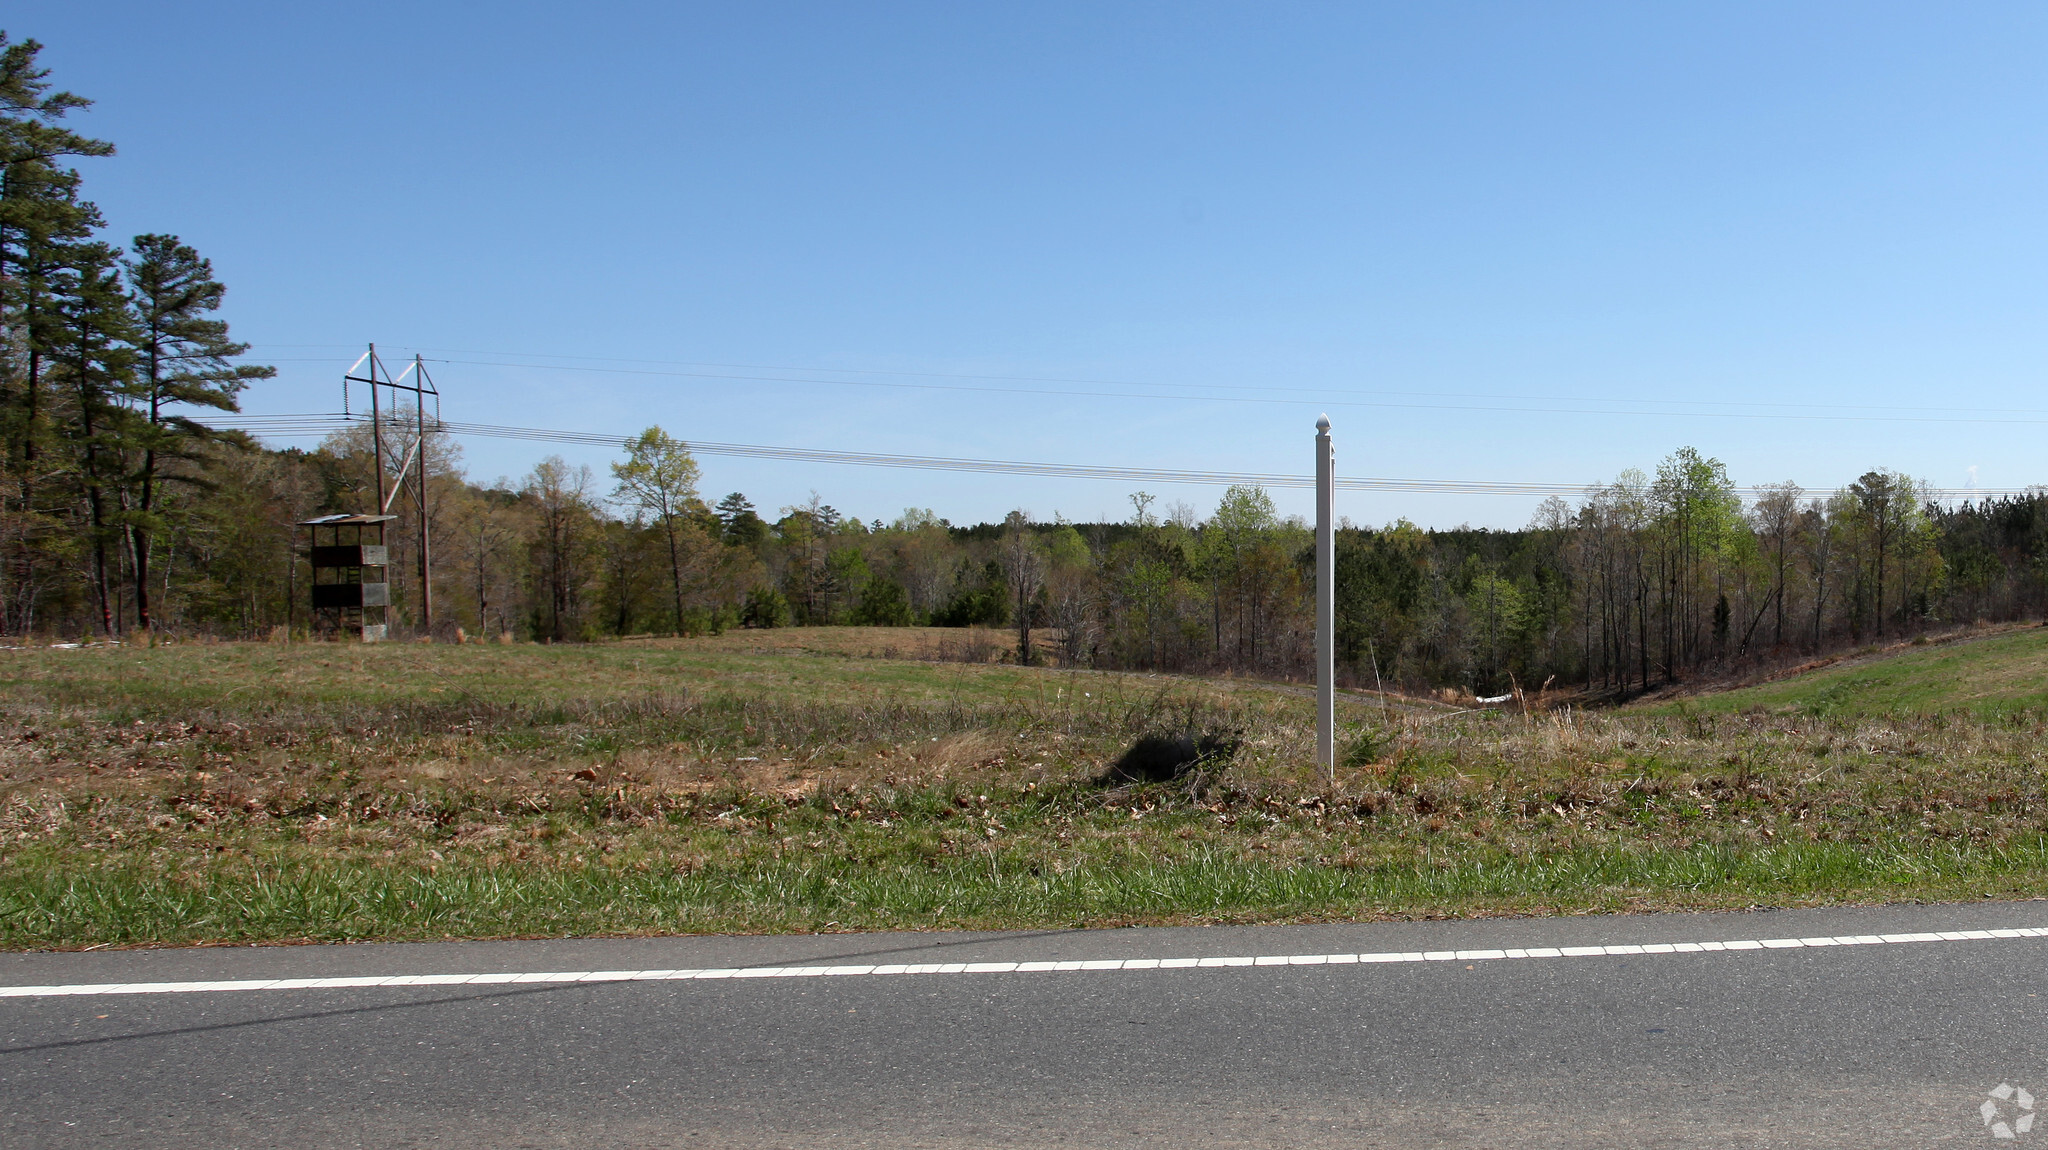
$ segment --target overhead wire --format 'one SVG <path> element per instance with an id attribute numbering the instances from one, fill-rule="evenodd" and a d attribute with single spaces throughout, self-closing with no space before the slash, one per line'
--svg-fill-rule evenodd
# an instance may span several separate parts
<path id="1" fill-rule="evenodd" d="M 1281 388 L 1256 385 L 1158 384 L 1048 377 L 925 372 L 862 368 L 828 369 L 571 356 L 417 347 L 418 353 L 437 352 L 430 362 L 492 367 L 796 385 L 823 385 L 1066 397 L 1303 405 L 1454 411 L 1464 413 L 1558 414 L 1936 423 L 2039 423 L 2048 421 L 2012 419 L 2016 414 L 2048 414 L 2030 409 L 2005 409 L 2002 418 L 1957 416 L 1850 414 L 1838 409 L 1812 415 L 1788 410 L 1822 405 L 1756 402 L 1636 399 L 1645 404 L 1773 408 L 1770 412 L 1485 406 L 1391 402 L 1336 398 L 1327 389 Z M 698 454 L 867 466 L 1151 483 L 1309 487 L 1313 480 L 1301 475 L 1182 470 L 882 454 L 692 440 L 689 447 Z M 1350 490 L 1531 496 L 1581 496 L 1602 485 L 1466 480 L 1417 480 L 1356 476 L 1337 483 Z M 618 448 L 629 436 L 437 420 L 437 429 L 460 435 Z M 301 413 L 297 415 L 231 417 L 224 423 L 253 433 L 288 437 L 329 434 L 361 416 Z M 1301 394 L 1301 399 L 1238 395 L 1180 395 L 1139 392 L 980 386 L 964 383 L 899 382 L 904 378 L 1091 385 L 1114 387 L 1171 387 Z M 740 375 L 730 371 L 685 371 L 589 366 L 592 361 L 788 373 L 807 372 L 899 377 L 893 380 L 823 378 L 816 375 Z M 1545 402 L 1608 403 L 1591 397 L 1556 398 L 1462 393 L 1378 392 L 1382 395 L 1432 394 L 1452 398 Z M 1971 498 L 2021 494 L 2032 489 L 1942 488 L 1934 493 L 1943 498 Z M 583 361 L 555 364 L 444 358 L 453 354 Z M 1854 404 L 1856 410 L 1914 412 L 1928 409 Z M 1740 494 L 1758 495 L 1762 488 L 1738 488 Z"/>
<path id="2" fill-rule="evenodd" d="M 686 445 L 693 454 L 858 466 L 1159 484 L 1310 488 L 1314 477 L 1303 474 L 1189 470 L 908 455 L 690 440 Z M 1605 488 L 1608 484 L 1371 477 L 1338 477 L 1336 486 L 1345 490 L 1443 494 L 1577 497 Z M 512 426 L 463 421 L 438 421 L 429 429 L 459 436 L 534 441 L 622 449 L 633 435 Z M 308 413 L 266 416 L 238 415 L 216 418 L 217 424 L 257 434 L 287 437 L 329 434 L 366 421 L 366 416 L 335 413 Z M 1933 491 L 1937 498 L 1984 498 L 2027 494 L 2032 488 L 1940 488 Z M 1770 490 L 1762 487 L 1736 487 L 1736 494 L 1754 497 Z"/>
<path id="3" fill-rule="evenodd" d="M 1659 399 L 1648 395 L 1613 401 L 1599 396 L 1546 396 L 1521 394 L 1292 387 L 1254 384 L 1149 383 L 1140 381 L 977 373 L 956 373 L 873 368 L 829 368 L 776 365 L 663 360 L 421 347 L 420 354 L 497 356 L 518 359 L 553 359 L 600 363 L 654 364 L 669 367 L 721 368 L 754 371 L 799 372 L 896 376 L 900 377 L 1064 384 L 1115 387 L 1170 387 L 1302 394 L 1314 402 L 1335 395 L 1426 396 L 1445 398 L 1555 403 L 1597 403 L 1622 402 L 1680 407 L 1691 406 L 1750 407 L 1776 409 L 1813 408 L 1913 412 L 1979 411 L 1998 414 L 2048 414 L 2048 408 L 1968 408 L 1872 404 L 1700 399 Z M 576 364 L 555 365 L 446 360 L 488 366 L 532 367 L 547 370 L 576 370 Z M 794 382 L 836 382 L 790 376 L 765 378 Z M 708 378 L 750 378 L 719 375 L 703 373 Z"/>
<path id="4" fill-rule="evenodd" d="M 1295 403 L 1289 399 L 1258 399 L 1109 391 L 1041 391 L 1037 389 L 1010 389 L 823 379 L 820 374 L 857 374 L 904 379 L 941 379 L 1155 389 L 1188 389 L 1300 395 L 1305 403 L 1451 411 L 1512 411 L 1516 413 L 1572 413 L 1576 415 L 1721 415 L 1725 417 L 1762 417 L 1766 415 L 1686 411 L 1686 407 L 1753 407 L 1770 411 L 1822 410 L 1808 419 L 1909 419 L 1913 422 L 2011 422 L 1990 415 L 2048 415 L 2043 407 L 1915 407 L 1882 403 L 1796 403 L 1747 399 L 1658 399 L 1650 394 L 1611 400 L 1593 395 L 1522 395 L 1476 391 L 1421 391 L 1334 389 L 1330 387 L 1278 387 L 1248 383 L 1151 383 L 980 372 L 937 372 L 896 368 L 831 368 L 686 360 L 647 360 L 617 356 L 568 356 L 546 352 L 488 352 L 466 348 L 413 348 L 449 364 L 632 374 L 673 379 L 715 379 L 745 383 L 788 383 L 990 392 L 999 395 L 1061 395 L 1110 399 L 1204 399 L 1250 403 Z M 1347 394 L 1526 403 L 1625 403 L 1670 407 L 1668 412 L 1635 409 L 1557 409 L 1553 407 L 1477 407 L 1407 403 L 1369 403 L 1345 398 Z M 731 370 L 652 370 L 648 368 L 607 368 L 585 364 L 655 364 L 669 368 L 726 368 L 812 374 L 731 374 Z M 1852 415 L 1848 411 L 1896 411 L 1934 415 Z M 1981 420 L 1953 417 L 1957 410 L 1985 413 Z M 460 360 L 437 356 L 499 356 L 490 360 Z M 505 360 L 578 360 L 563 365 Z M 312 348 L 320 344 L 271 344 Z M 278 360 L 282 362 L 329 362 L 325 360 Z"/>
<path id="5" fill-rule="evenodd" d="M 918 383 L 655 370 L 520 364 L 499 361 L 444 359 L 434 361 L 462 365 L 744 382 L 829 385 L 867 388 L 1080 398 L 1108 398 L 1296 406 L 1301 407 L 1450 411 L 1472 414 L 1565 414 L 1644 417 L 1969 424 L 2048 424 L 2048 419 L 2015 419 L 2008 416 L 1956 417 L 1827 413 L 1693 411 L 1654 411 L 1619 408 L 1577 408 L 1411 403 L 1323 398 L 1282 399 L 1256 396 L 1152 394 L 1043 388 L 973 386 L 966 384 Z"/>
<path id="6" fill-rule="evenodd" d="M 1022 376 L 960 374 L 856 368 L 842 369 L 710 364 L 515 353 L 467 352 L 420 348 L 440 353 L 429 362 L 512 369 L 730 382 L 826 386 L 1068 398 L 1118 399 L 1450 412 L 1483 415 L 1563 414 L 1630 417 L 1795 420 L 1799 421 L 1952 424 L 2048 424 L 2048 418 L 2022 419 L 2013 416 L 2048 415 L 2048 409 L 1943 407 L 1923 408 L 1889 405 L 1825 404 L 1721 400 L 1669 400 L 1643 396 L 1612 400 L 1595 397 L 1553 397 L 1490 393 L 1387 391 L 1368 392 L 1248 384 L 1146 383 Z M 737 374 L 735 370 L 691 371 L 560 363 L 526 363 L 497 359 L 444 358 L 459 354 L 586 360 L 605 363 L 650 363 L 757 371 L 826 373 L 897 376 L 896 380 L 831 378 L 822 374 Z M 906 382 L 902 380 L 987 380 L 1023 383 L 1069 383 L 1088 387 L 1002 387 L 968 383 Z M 1100 387 L 1192 389 L 1267 393 L 1246 395 L 1096 390 Z M 1476 401 L 1471 403 L 1398 402 L 1392 399 L 1342 398 L 1348 395 L 1419 396 Z M 1737 407 L 1757 410 L 1698 410 L 1707 407 Z M 1568 404 L 1637 406 L 1526 406 Z M 1661 411 L 1643 405 L 1664 405 Z"/>

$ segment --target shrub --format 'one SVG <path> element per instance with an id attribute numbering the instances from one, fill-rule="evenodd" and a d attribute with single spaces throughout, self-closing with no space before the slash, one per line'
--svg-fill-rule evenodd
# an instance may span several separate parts
<path id="1" fill-rule="evenodd" d="M 850 617 L 851 624 L 865 626 L 909 626 L 912 622 L 912 613 L 904 590 L 898 583 L 887 579 L 872 579 L 867 585 L 856 608 Z"/>
<path id="2" fill-rule="evenodd" d="M 791 617 L 791 610 L 788 601 L 778 590 L 768 587 L 759 587 L 749 592 L 741 611 L 740 622 L 742 626 L 750 628 L 771 628 L 788 625 Z"/>

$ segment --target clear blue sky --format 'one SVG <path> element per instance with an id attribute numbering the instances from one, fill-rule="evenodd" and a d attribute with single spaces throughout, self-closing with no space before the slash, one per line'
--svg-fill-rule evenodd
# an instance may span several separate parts
<path id="1" fill-rule="evenodd" d="M 77 124 L 117 142 L 119 157 L 89 163 L 87 185 L 117 233 L 175 231 L 211 257 L 230 288 L 228 318 L 282 373 L 247 396 L 251 412 L 334 411 L 340 374 L 363 341 L 448 359 L 698 372 L 698 377 L 437 364 L 449 418 L 627 434 L 655 421 L 684 438 L 887 452 L 1264 472 L 1307 470 L 1314 416 L 1331 412 L 1343 475 L 1592 482 L 1689 444 L 1726 461 L 1737 480 L 1831 488 L 1883 464 L 1950 486 L 2048 482 L 2042 458 L 2048 291 L 2048 9 L 2034 4 L 459 5 L 28 3 L 9 9 L 6 31 L 42 40 L 59 84 L 99 101 Z M 706 494 L 743 489 L 768 511 L 810 494 L 867 519 L 922 505 L 960 522 L 997 518 L 1013 506 L 1083 518 L 1125 516 L 1127 486 L 706 458 Z M 1533 499 L 1354 494 L 1340 508 L 1355 520 L 1519 525 Z M 705 378 L 717 374 L 1146 393 L 1134 399 Z M 473 475 L 519 477 L 547 446 L 476 439 L 465 446 Z M 1157 488 L 1162 500 L 1212 506 L 1217 490 Z M 949 375 L 1108 381 L 1059 386 Z M 1306 492 L 1276 492 L 1285 510 L 1307 512 Z M 604 450 L 561 448 L 603 472 Z M 660 364 L 771 364 L 783 372 Z"/>

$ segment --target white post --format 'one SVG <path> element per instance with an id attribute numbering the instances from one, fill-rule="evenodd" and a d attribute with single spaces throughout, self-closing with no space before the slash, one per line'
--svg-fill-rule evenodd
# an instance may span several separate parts
<path id="1" fill-rule="evenodd" d="M 1334 457 L 1327 414 L 1317 419 L 1316 454 L 1316 627 L 1317 754 L 1319 762 L 1335 780 L 1334 697 Z"/>

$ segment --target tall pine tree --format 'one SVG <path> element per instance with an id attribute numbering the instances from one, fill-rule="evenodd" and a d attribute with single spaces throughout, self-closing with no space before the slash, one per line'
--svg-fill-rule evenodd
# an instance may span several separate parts
<path id="1" fill-rule="evenodd" d="M 100 223 L 96 208 L 79 198 L 80 174 L 59 164 L 62 158 L 112 155 L 113 145 L 71 132 L 59 123 L 69 112 L 88 107 L 91 102 L 67 92 L 50 92 L 47 70 L 37 64 L 41 46 L 32 40 L 13 43 L 0 31 L 0 441 L 7 482 L 0 486 L 0 624 L 19 633 L 34 628 L 42 595 L 61 579 L 67 490 L 59 481 L 65 461 L 49 454 L 52 407 L 48 369 L 65 337 L 64 296 L 84 246 Z"/>
<path id="2" fill-rule="evenodd" d="M 121 630 L 120 613 L 110 555 L 120 526 L 126 458 L 137 444 L 135 413 L 129 402 L 134 376 L 136 328 L 122 284 L 117 250 L 103 243 L 84 243 L 68 247 L 70 259 L 57 278 L 59 326 L 52 375 L 66 401 L 62 418 L 56 421 L 56 438 L 64 447 L 81 497 L 91 560 L 92 592 L 103 633 L 112 636 Z"/>
<path id="3" fill-rule="evenodd" d="M 231 340 L 226 322 L 211 316 L 222 304 L 226 288 L 214 278 L 211 263 L 173 235 L 136 236 L 125 270 L 132 300 L 137 356 L 132 392 L 139 419 L 136 462 L 131 475 L 132 504 L 124 520 L 138 627 L 147 632 L 154 625 L 148 593 L 152 548 L 166 527 L 160 509 L 160 485 L 172 480 L 205 486 L 197 464 L 202 445 L 222 438 L 221 433 L 175 409 L 181 406 L 231 412 L 239 410 L 237 396 L 250 381 L 274 377 L 274 367 L 230 363 L 248 351 L 248 345 Z"/>

